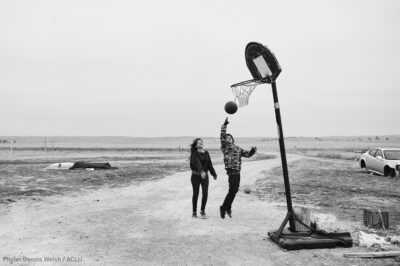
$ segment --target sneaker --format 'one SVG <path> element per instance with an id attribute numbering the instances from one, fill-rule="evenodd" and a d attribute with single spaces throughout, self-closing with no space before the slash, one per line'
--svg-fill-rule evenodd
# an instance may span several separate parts
<path id="1" fill-rule="evenodd" d="M 192 218 L 197 218 L 197 213 L 195 212 L 192 213 Z"/>
<path id="2" fill-rule="evenodd" d="M 232 211 L 230 210 L 228 210 L 226 211 L 229 217 L 232 218 Z"/>
<path id="3" fill-rule="evenodd" d="M 205 212 L 206 211 L 202 211 L 200 212 L 201 218 L 207 219 L 205 218 L 209 218 L 208 217 Z"/>
<path id="4" fill-rule="evenodd" d="M 220 206 L 220 215 L 223 220 L 225 217 L 225 210 L 223 206 Z"/>

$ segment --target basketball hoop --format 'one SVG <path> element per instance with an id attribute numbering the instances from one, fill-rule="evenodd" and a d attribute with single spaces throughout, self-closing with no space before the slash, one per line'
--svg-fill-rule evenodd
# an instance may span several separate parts
<path id="1" fill-rule="evenodd" d="M 264 83 L 266 82 L 261 80 L 251 79 L 253 80 L 249 80 L 241 82 L 231 85 L 232 91 L 235 96 L 235 100 L 237 99 L 239 103 L 239 107 L 242 107 L 248 105 L 249 98 L 251 94 L 257 85 Z"/>

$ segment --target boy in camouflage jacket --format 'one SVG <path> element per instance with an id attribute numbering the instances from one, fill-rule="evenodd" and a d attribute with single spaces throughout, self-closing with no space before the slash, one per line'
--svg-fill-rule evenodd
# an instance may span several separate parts
<path id="1" fill-rule="evenodd" d="M 225 168 L 229 179 L 229 190 L 222 205 L 220 207 L 220 212 L 221 218 L 225 218 L 225 214 L 226 212 L 231 219 L 232 217 L 232 211 L 231 209 L 232 203 L 238 191 L 240 183 L 241 159 L 242 156 L 248 158 L 252 156 L 256 153 L 257 149 L 256 147 L 252 147 L 250 151 L 243 150 L 243 149 L 235 145 L 232 135 L 226 133 L 227 126 L 229 122 L 227 117 L 221 128 L 220 140 L 221 142 L 221 149 L 223 153 L 224 159 Z"/>

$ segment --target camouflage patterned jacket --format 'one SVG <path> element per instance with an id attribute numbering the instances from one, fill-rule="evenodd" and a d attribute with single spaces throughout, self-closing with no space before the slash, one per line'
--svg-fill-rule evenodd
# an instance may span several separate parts
<path id="1" fill-rule="evenodd" d="M 232 143 L 232 144 L 227 143 L 226 140 L 226 130 L 227 126 L 222 124 L 220 138 L 221 144 L 221 148 L 224 158 L 225 170 L 226 168 L 227 172 L 231 172 L 240 173 L 242 160 L 241 159 L 242 156 L 248 158 L 252 156 L 255 152 L 254 150 L 246 151 Z"/>

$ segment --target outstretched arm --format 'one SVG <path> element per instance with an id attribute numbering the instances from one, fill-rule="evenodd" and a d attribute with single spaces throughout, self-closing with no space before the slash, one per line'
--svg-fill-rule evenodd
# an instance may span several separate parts
<path id="1" fill-rule="evenodd" d="M 241 149 L 241 155 L 244 157 L 249 158 L 255 154 L 257 150 L 257 147 L 252 147 L 250 151 L 248 151 Z"/>

